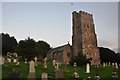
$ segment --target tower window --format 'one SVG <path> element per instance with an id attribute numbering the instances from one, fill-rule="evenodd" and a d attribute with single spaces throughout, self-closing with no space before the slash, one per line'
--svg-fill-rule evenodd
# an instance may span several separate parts
<path id="1" fill-rule="evenodd" d="M 89 25 L 87 25 L 87 28 L 89 28 Z"/>

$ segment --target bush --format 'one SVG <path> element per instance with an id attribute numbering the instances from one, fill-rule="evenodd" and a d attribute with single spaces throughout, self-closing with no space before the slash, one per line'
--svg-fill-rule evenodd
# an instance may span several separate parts
<path id="1" fill-rule="evenodd" d="M 74 57 L 72 56 L 70 64 L 73 65 L 74 65 L 74 62 L 76 62 L 77 66 L 82 66 L 86 64 L 88 62 L 89 62 L 88 58 L 87 60 L 85 56 L 80 53 L 79 52 L 78 56 Z"/>

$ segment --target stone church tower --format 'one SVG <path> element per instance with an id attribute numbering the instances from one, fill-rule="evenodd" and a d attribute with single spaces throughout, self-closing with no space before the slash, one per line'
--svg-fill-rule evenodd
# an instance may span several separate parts
<path id="1" fill-rule="evenodd" d="M 87 57 L 85 58 L 87 58 L 91 59 L 93 64 L 98 64 L 100 63 L 100 59 L 99 50 L 97 47 L 97 39 L 96 37 L 94 25 L 93 18 L 92 14 L 90 14 L 86 12 L 82 11 L 78 12 L 74 11 L 72 14 L 73 20 L 72 18 L 73 22 L 73 29 L 72 44 L 72 49 L 74 57 L 75 57 L 79 54 L 77 53 L 81 53 Z"/>

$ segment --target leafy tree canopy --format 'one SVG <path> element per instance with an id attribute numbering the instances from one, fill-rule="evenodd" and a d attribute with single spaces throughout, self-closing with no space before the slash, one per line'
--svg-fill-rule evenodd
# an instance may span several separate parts
<path id="1" fill-rule="evenodd" d="M 119 57 L 120 54 L 119 53 L 117 54 L 113 51 L 108 48 L 99 47 L 100 52 L 100 56 L 101 62 L 118 62 L 119 64 L 120 59 L 120 55 Z"/>
<path id="2" fill-rule="evenodd" d="M 2 51 L 3 55 L 6 55 L 7 52 L 15 52 L 15 50 L 17 46 L 17 40 L 13 37 L 15 36 L 9 36 L 9 34 L 5 33 L 7 34 L 1 33 L 0 36 L 2 36 Z"/>

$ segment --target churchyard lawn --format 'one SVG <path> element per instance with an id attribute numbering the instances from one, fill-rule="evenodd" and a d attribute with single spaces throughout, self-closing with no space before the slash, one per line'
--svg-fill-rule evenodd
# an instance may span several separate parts
<path id="1" fill-rule="evenodd" d="M 12 63 L 7 63 L 2 66 L 2 77 L 4 78 L 8 78 L 8 74 L 12 71 L 13 68 L 17 73 L 18 71 L 21 75 L 20 79 L 21 78 L 26 78 L 28 77 L 29 69 L 29 64 L 25 64 L 24 62 L 20 62 L 19 66 L 18 64 L 17 66 L 16 63 L 10 62 Z M 39 65 L 35 67 L 35 70 L 36 78 L 41 78 L 41 74 L 44 72 L 46 72 L 48 75 L 48 77 L 52 77 L 51 78 L 55 76 L 55 70 L 52 64 L 52 61 L 48 61 L 50 62 L 47 61 L 47 62 L 48 68 L 46 69 L 43 68 L 43 64 L 42 63 L 38 64 Z M 99 70 L 99 74 L 102 79 L 103 80 L 109 78 L 111 78 L 112 74 L 112 68 L 111 66 L 105 67 L 104 67 L 101 65 L 100 64 Z M 64 72 L 64 77 L 67 78 L 73 78 L 74 68 L 74 66 L 68 65 L 67 68 L 68 72 Z M 82 67 L 77 67 L 77 73 L 79 74 L 80 78 L 86 78 L 85 67 L 86 66 L 80 66 Z M 95 77 L 96 72 L 96 68 L 92 65 L 90 69 L 91 69 L 90 73 L 90 77 L 93 78 Z M 60 67 L 61 70 L 65 71 L 65 66 L 63 63 Z M 118 74 L 118 70 L 116 70 L 117 72 Z"/>

